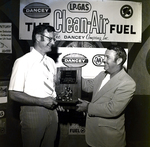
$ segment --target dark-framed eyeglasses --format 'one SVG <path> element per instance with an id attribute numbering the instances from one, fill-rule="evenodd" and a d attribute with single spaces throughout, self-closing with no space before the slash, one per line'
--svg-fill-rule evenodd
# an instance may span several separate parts
<path id="1" fill-rule="evenodd" d="M 55 38 L 46 36 L 42 34 L 40 34 L 40 35 L 45 37 L 49 39 L 50 43 L 53 39 L 54 42 L 56 42 L 56 39 Z"/>

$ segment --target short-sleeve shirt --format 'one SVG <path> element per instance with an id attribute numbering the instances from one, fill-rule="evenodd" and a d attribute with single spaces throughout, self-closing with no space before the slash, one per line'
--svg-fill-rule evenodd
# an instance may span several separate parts
<path id="1" fill-rule="evenodd" d="M 54 60 L 49 57 L 46 55 L 44 56 L 34 49 L 32 49 L 32 51 L 17 59 L 14 64 L 11 77 L 9 86 L 9 90 L 13 90 L 23 92 L 29 95 L 37 97 L 42 98 L 49 96 L 50 96 L 54 98 L 56 97 L 55 86 L 56 68 Z M 45 64 L 45 59 L 47 59 L 46 67 Z"/>

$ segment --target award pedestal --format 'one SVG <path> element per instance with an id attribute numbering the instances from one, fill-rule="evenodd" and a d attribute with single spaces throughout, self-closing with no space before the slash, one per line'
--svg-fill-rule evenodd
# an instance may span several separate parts
<path id="1" fill-rule="evenodd" d="M 81 68 L 64 67 L 59 67 L 58 69 L 57 67 L 57 71 L 56 86 L 57 100 L 58 104 L 67 108 L 68 109 L 74 109 L 76 105 L 78 102 L 78 98 L 81 98 L 81 75 L 82 73 Z"/>

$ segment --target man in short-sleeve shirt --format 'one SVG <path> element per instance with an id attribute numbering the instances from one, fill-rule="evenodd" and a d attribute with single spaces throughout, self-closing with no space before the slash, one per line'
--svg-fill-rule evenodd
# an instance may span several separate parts
<path id="1" fill-rule="evenodd" d="M 58 123 L 57 113 L 55 109 L 58 103 L 55 100 L 56 97 L 55 86 L 56 69 L 54 61 L 46 55 L 46 53 L 51 51 L 51 48 L 54 44 L 54 29 L 52 26 L 40 25 L 34 28 L 32 38 L 34 46 L 30 52 L 21 57 L 16 60 L 14 64 L 10 81 L 9 90 L 9 95 L 11 99 L 20 103 L 21 103 L 20 119 L 21 121 L 21 130 L 23 143 L 23 147 L 53 147 L 56 136 L 57 131 Z"/>

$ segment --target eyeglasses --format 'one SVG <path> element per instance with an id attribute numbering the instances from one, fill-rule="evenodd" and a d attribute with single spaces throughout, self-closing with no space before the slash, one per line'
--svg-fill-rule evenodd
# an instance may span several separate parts
<path id="1" fill-rule="evenodd" d="M 49 39 L 50 43 L 53 39 L 54 42 L 56 42 L 56 39 L 55 38 L 46 36 L 42 34 L 40 34 L 40 35 L 45 37 Z"/>

